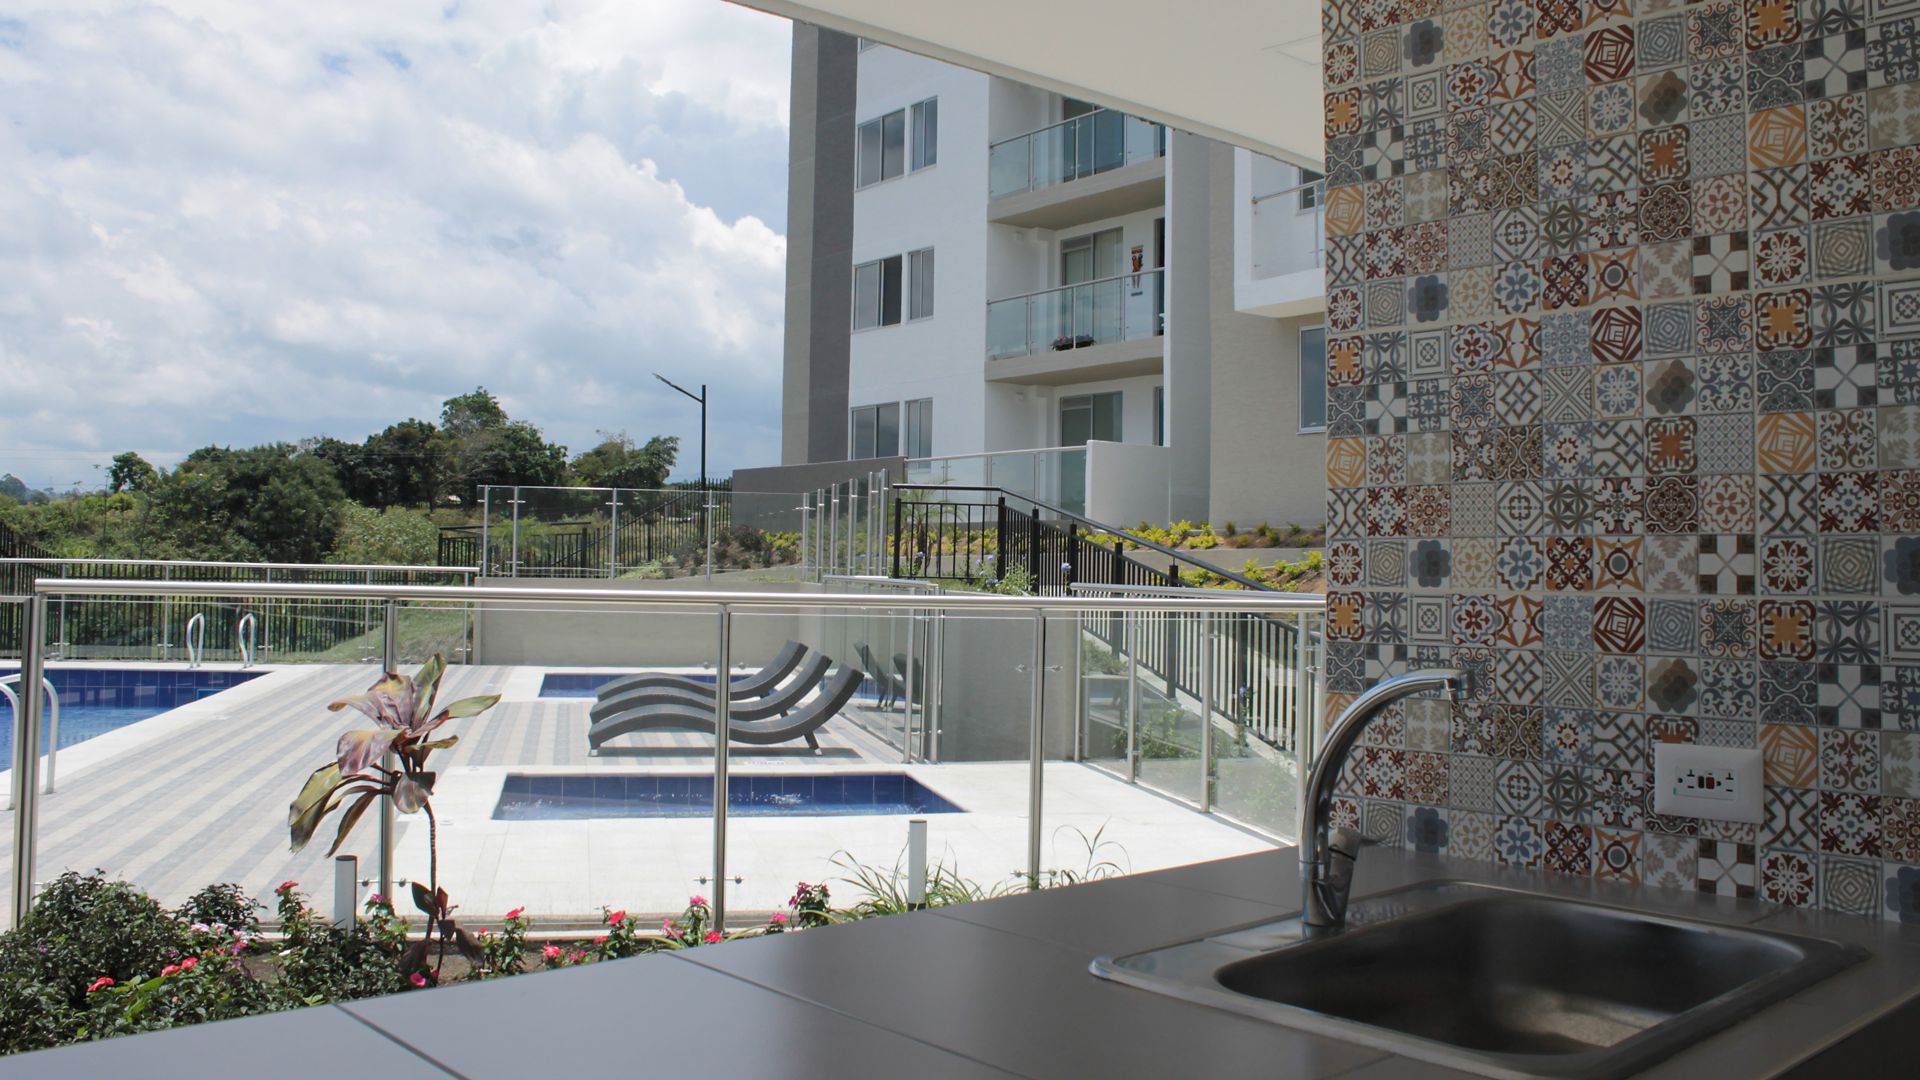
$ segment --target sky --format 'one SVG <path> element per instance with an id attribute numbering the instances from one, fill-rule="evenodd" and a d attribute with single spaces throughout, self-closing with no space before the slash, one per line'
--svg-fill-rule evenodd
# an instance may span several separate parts
<path id="1" fill-rule="evenodd" d="M 437 420 L 442 400 L 481 384 L 577 454 L 608 431 L 682 436 L 680 477 L 697 474 L 698 407 L 652 379 L 653 371 L 711 396 L 710 470 L 777 463 L 790 24 L 719 0 L 0 0 L 0 349 L 0 468 L 38 487 L 98 486 L 112 454 L 130 449 L 165 467 L 201 445 L 246 445 L 324 435 L 355 441 L 409 415 Z"/>

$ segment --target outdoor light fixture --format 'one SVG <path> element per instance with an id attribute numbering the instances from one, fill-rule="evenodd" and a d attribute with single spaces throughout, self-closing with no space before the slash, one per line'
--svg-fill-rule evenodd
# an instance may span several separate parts
<path id="1" fill-rule="evenodd" d="M 700 456 L 700 485 L 703 490 L 708 489 L 707 472 L 707 384 L 702 384 L 700 393 L 696 395 L 656 372 L 653 377 L 698 403 L 701 411 Z"/>

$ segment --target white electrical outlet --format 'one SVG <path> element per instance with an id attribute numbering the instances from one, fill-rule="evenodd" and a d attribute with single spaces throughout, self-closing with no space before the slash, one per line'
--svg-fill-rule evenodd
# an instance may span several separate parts
<path id="1" fill-rule="evenodd" d="M 1655 743 L 1654 809 L 1659 814 L 1754 823 L 1762 823 L 1763 760 L 1760 750 L 1665 743 Z"/>

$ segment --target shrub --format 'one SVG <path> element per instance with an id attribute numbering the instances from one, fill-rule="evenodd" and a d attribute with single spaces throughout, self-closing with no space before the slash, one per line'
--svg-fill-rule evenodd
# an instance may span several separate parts
<path id="1" fill-rule="evenodd" d="M 220 883 L 207 886 L 187 900 L 176 913 L 179 920 L 189 924 L 201 924 L 256 935 L 260 928 L 258 913 L 265 908 L 236 883 Z"/>

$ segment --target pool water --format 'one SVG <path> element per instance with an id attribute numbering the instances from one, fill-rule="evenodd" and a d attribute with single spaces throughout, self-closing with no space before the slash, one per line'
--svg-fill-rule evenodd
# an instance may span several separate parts
<path id="1" fill-rule="evenodd" d="M 606 818 L 709 818 L 713 812 L 712 776 L 583 775 L 545 775 L 509 773 L 492 816 L 495 820 L 572 820 Z M 964 812 L 961 807 L 909 776 L 892 773 L 851 773 L 830 775 L 760 775 L 728 777 L 728 812 L 730 816 L 777 817 L 912 815 Z"/>
<path id="2" fill-rule="evenodd" d="M 260 672 L 55 667 L 46 671 L 60 699 L 59 747 L 63 749 L 99 735 L 144 720 L 258 677 Z M 0 771 L 10 767 L 15 719 L 11 703 L 0 697 Z M 44 748 L 50 736 L 51 716 L 43 713 L 41 741 Z M 17 667 L 0 668 L 0 676 L 15 674 Z"/>

